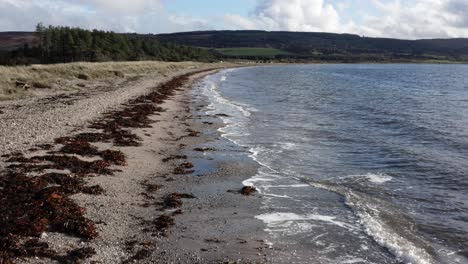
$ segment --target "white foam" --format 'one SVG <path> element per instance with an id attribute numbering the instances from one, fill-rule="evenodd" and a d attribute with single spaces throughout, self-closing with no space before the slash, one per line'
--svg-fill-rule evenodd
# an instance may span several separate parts
<path id="1" fill-rule="evenodd" d="M 357 228 L 347 223 L 335 220 L 337 217 L 314 214 L 301 215 L 293 213 L 287 213 L 275 212 L 277 213 L 272 213 L 255 216 L 255 218 L 259 219 L 266 223 L 267 225 L 280 226 L 283 224 L 286 225 L 291 225 L 287 222 L 306 221 L 316 221 L 325 222 L 329 224 L 335 225 L 343 228 L 351 230 L 355 230 Z"/>
<path id="2" fill-rule="evenodd" d="M 369 173 L 364 176 L 371 182 L 377 184 L 382 184 L 392 180 L 393 179 L 391 176 L 384 174 L 377 174 Z"/>
<path id="3" fill-rule="evenodd" d="M 266 196 L 278 198 L 292 199 L 290 196 L 284 195 L 268 194 L 263 194 Z"/>
<path id="4" fill-rule="evenodd" d="M 350 175 L 338 178 L 341 179 L 364 179 L 372 183 L 377 184 L 383 184 L 392 180 L 393 180 L 393 177 L 383 173 L 366 173 L 368 174 L 360 175 Z"/>
<path id="5" fill-rule="evenodd" d="M 287 143 L 282 143 L 282 148 L 286 150 L 294 150 L 296 148 L 296 144 L 291 142 L 285 142 Z"/>
<path id="6" fill-rule="evenodd" d="M 418 239 L 417 235 L 408 230 L 405 234 L 399 233 L 387 222 L 389 220 L 381 213 L 392 210 L 392 206 L 384 201 L 375 198 L 365 197 L 365 194 L 360 194 L 342 186 L 325 183 L 313 182 L 309 182 L 312 186 L 334 192 L 344 196 L 346 205 L 350 207 L 358 218 L 366 234 L 373 238 L 377 243 L 386 248 L 402 261 L 409 264 L 434 264 L 436 263 L 432 256 L 422 247 L 413 241 L 419 240 L 419 244 L 425 244 L 423 240 Z M 405 227 L 405 221 L 398 225 Z M 395 213 L 397 213 L 397 209 L 394 209 Z M 411 239 L 407 237 L 412 237 Z"/>
<path id="7" fill-rule="evenodd" d="M 353 259 L 344 260 L 339 263 L 344 264 L 349 264 L 362 263 L 366 263 L 368 262 L 364 259 L 360 258 L 351 258 Z"/>
<path id="8" fill-rule="evenodd" d="M 310 185 L 306 184 L 292 184 L 290 185 L 268 185 L 262 186 L 265 188 L 310 188 Z"/>
<path id="9" fill-rule="evenodd" d="M 364 228 L 364 231 L 370 236 L 379 244 L 388 249 L 401 260 L 407 263 L 414 264 L 433 264 L 435 263 L 431 255 L 422 248 L 418 246 L 404 235 L 398 233 L 381 218 L 380 215 L 381 210 L 389 210 L 392 208 L 381 208 L 377 209 L 368 202 L 364 202 L 364 198 L 350 191 L 346 196 L 346 204 L 351 207 L 358 217 L 360 222 Z"/>
<path id="10" fill-rule="evenodd" d="M 259 160 L 259 154 L 266 151 L 267 150 L 261 147 L 254 147 L 256 148 L 252 148 L 249 150 L 252 154 L 248 156 L 251 158 L 259 164 L 264 167 L 269 169 L 272 172 L 277 173 L 281 173 L 277 170 L 276 170 L 267 164 Z"/>

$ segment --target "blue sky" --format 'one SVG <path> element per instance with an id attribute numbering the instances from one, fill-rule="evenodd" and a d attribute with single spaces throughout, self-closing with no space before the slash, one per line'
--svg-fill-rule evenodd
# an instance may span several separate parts
<path id="1" fill-rule="evenodd" d="M 233 1 L 209 0 L 44 0 L 0 0 L 0 31 L 32 31 L 38 22 L 55 25 L 77 26 L 90 29 L 95 28 L 120 32 L 159 33 L 200 30 L 246 29 L 257 30 L 278 30 L 351 33 L 374 37 L 389 37 L 410 39 L 433 38 L 468 37 L 468 0 L 239 0 Z"/>
<path id="2" fill-rule="evenodd" d="M 209 17 L 223 14 L 227 12 L 237 13 L 243 15 L 248 15 L 249 11 L 255 7 L 255 1 L 249 0 L 224 1 L 216 0 L 204 0 L 200 1 L 188 0 L 164 0 L 164 2 L 168 11 L 174 13 L 183 13 L 190 14 L 197 17 Z"/>

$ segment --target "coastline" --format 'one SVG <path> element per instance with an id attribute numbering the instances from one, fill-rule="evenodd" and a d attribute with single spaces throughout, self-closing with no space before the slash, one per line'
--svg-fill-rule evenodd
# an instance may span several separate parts
<path id="1" fill-rule="evenodd" d="M 176 263 L 265 262 L 265 249 L 270 248 L 266 241 L 262 222 L 253 218 L 260 205 L 259 196 L 245 196 L 235 191 L 242 189 L 242 181 L 255 174 L 258 165 L 247 159 L 231 160 L 206 158 L 206 152 L 193 149 L 213 142 L 219 138 L 219 133 L 213 133 L 222 122 L 215 116 L 210 123 L 196 112 L 204 105 L 192 97 L 191 88 L 202 77 L 219 71 L 219 69 L 201 71 L 190 76 L 185 86 L 175 88 L 174 93 L 157 105 L 160 110 L 149 116 L 149 126 L 130 128 L 131 132 L 142 139 L 140 145 L 120 147 L 106 142 L 96 142 L 92 145 L 102 149 L 108 148 L 116 152 L 121 151 L 125 156 L 126 166 L 117 166 L 111 175 L 93 175 L 85 180 L 86 184 L 102 188 L 102 195 L 91 195 L 80 192 L 72 194 L 70 198 L 85 211 L 84 216 L 95 224 L 97 236 L 90 239 L 57 232 L 42 232 L 38 239 L 21 237 L 22 242 L 32 241 L 42 247 L 33 252 L 26 250 L 30 257 L 20 256 L 14 261 L 18 263 L 35 263 L 54 262 L 74 257 L 74 261 L 85 261 L 89 263 Z M 34 159 L 33 155 L 49 155 L 51 150 L 26 150 L 39 142 L 34 141 L 15 145 L 15 151 L 21 151 L 21 159 Z M 89 129 L 82 127 L 69 130 L 61 130 L 56 133 L 46 134 L 51 138 L 72 133 L 90 133 Z M 3 168 L 10 165 L 4 161 L 11 155 L 4 155 L 12 149 L 3 149 Z M 3 252 L 0 256 L 3 262 L 12 259 Z M 94 159 L 73 154 L 87 162 Z M 215 153 L 230 150 L 216 149 Z M 98 111 L 93 118 L 103 115 Z M 122 105 L 124 99 L 113 105 Z"/>

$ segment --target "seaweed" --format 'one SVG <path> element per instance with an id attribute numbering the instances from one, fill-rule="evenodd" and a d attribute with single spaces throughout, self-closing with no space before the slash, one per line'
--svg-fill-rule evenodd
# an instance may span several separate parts
<path id="1" fill-rule="evenodd" d="M 192 150 L 199 152 L 205 152 L 212 151 L 216 151 L 216 149 L 208 147 L 206 148 L 195 148 Z"/>
<path id="2" fill-rule="evenodd" d="M 247 196 L 252 194 L 258 191 L 257 190 L 255 187 L 251 186 L 244 186 L 240 191 L 240 193 Z"/>
<path id="3" fill-rule="evenodd" d="M 127 165 L 126 158 L 124 153 L 120 151 L 110 150 L 106 150 L 99 152 L 99 156 L 101 156 L 103 160 L 112 164 L 118 165 L 121 166 L 125 166 Z"/>
<path id="4" fill-rule="evenodd" d="M 74 264 L 79 263 L 86 259 L 91 258 L 94 254 L 95 256 L 96 252 L 94 248 L 88 247 L 83 247 L 85 248 L 80 248 L 72 250 L 73 251 L 68 252 L 68 254 L 64 256 L 60 256 L 53 258 L 56 260 L 60 262 L 60 263 L 69 264 Z"/>
<path id="5" fill-rule="evenodd" d="M 190 162 L 185 162 L 174 168 L 173 173 L 175 174 L 182 175 L 187 174 L 191 174 L 195 171 L 193 170 L 189 170 L 195 166 Z"/>
<path id="6" fill-rule="evenodd" d="M 188 137 L 199 137 L 201 133 L 201 132 L 196 131 L 191 129 L 188 129 L 185 131 L 189 132 Z"/>
<path id="7" fill-rule="evenodd" d="M 146 189 L 146 191 L 152 193 L 152 192 L 156 192 L 157 191 L 163 187 L 162 185 L 152 184 L 150 184 L 146 182 L 144 183 L 143 184 L 143 185 Z"/>
<path id="8" fill-rule="evenodd" d="M 165 234 L 168 230 L 171 227 L 175 225 L 175 220 L 171 216 L 165 215 L 161 215 L 161 216 L 154 220 L 153 223 L 153 227 L 158 231 L 163 234 Z"/>
<path id="9" fill-rule="evenodd" d="M 183 203 L 182 200 L 183 199 L 193 199 L 196 197 L 191 194 L 175 193 L 174 193 L 167 195 L 164 199 L 164 206 L 167 208 L 176 208 L 181 207 Z"/>
<path id="10" fill-rule="evenodd" d="M 100 153 L 97 147 L 93 146 L 88 142 L 86 141 L 79 140 L 75 141 L 70 141 L 66 143 L 65 144 L 59 151 L 60 153 L 71 154 L 75 154 L 83 156 L 95 156 L 99 154 Z"/>
<path id="11" fill-rule="evenodd" d="M 187 156 L 185 155 L 172 155 L 168 157 L 163 159 L 162 161 L 165 163 L 173 160 L 182 159 L 187 159 Z"/>
<path id="12" fill-rule="evenodd" d="M 38 237 L 43 233 L 50 230 L 73 234 L 90 239 L 96 237 L 97 234 L 93 223 L 84 217 L 85 210 L 77 205 L 70 199 L 64 187 L 46 187 L 48 184 L 46 177 L 28 177 L 23 174 L 10 172 L 1 176 L 0 181 L 0 185 L 2 189 L 0 196 L 1 200 L 0 215 L 0 236 L 16 235 Z"/>
<path id="13" fill-rule="evenodd" d="M 109 169 L 110 163 L 106 161 L 102 160 L 89 161 L 85 161 L 73 156 L 59 155 L 47 155 L 43 156 L 35 156 L 31 158 L 22 160 L 22 164 L 17 165 L 9 166 L 9 168 L 17 168 L 22 169 L 25 171 L 43 171 L 47 169 L 68 170 L 73 173 L 77 175 L 99 174 L 106 175 L 112 175 L 113 171 Z M 40 162 L 49 162 L 49 164 L 45 164 Z"/>

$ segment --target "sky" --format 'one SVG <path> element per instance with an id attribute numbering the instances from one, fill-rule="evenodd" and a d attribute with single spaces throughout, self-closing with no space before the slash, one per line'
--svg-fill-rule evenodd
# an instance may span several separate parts
<path id="1" fill-rule="evenodd" d="M 94 28 L 119 32 L 155 33 L 165 33 L 200 30 L 264 30 L 273 31 L 277 30 L 319 32 L 350 33 L 371 37 L 387 37 L 407 39 L 468 37 L 468 0 L 0 0 L 0 31 L 33 31 L 38 21 L 48 25 L 74 26 L 90 29 Z"/>

